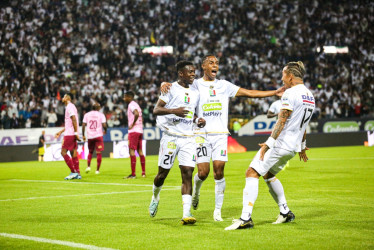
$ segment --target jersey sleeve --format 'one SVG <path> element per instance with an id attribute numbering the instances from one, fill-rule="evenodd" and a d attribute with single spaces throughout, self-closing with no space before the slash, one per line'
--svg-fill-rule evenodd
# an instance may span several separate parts
<path id="1" fill-rule="evenodd" d="M 101 123 L 106 123 L 106 119 L 105 115 L 101 113 Z"/>
<path id="2" fill-rule="evenodd" d="M 229 96 L 230 97 L 235 97 L 240 88 L 240 87 L 231 83 L 232 82 L 225 81 L 226 87 L 226 92 Z"/>
<path id="3" fill-rule="evenodd" d="M 86 123 L 87 125 L 87 114 L 85 114 L 83 118 L 83 123 Z"/>
<path id="4" fill-rule="evenodd" d="M 275 114 L 276 113 L 276 109 L 275 111 L 276 107 L 275 109 L 276 105 L 276 102 L 273 102 L 270 107 L 268 111 L 269 111 Z"/>
<path id="5" fill-rule="evenodd" d="M 170 95 L 171 90 L 171 88 L 168 93 L 164 94 L 161 94 L 159 97 L 159 99 L 165 102 L 165 103 L 169 103 L 169 102 L 171 98 L 171 93 Z"/>
<path id="6" fill-rule="evenodd" d="M 281 109 L 285 109 L 288 110 L 293 111 L 294 107 L 292 97 L 290 94 L 290 92 L 286 91 L 283 95 L 281 99 Z"/>

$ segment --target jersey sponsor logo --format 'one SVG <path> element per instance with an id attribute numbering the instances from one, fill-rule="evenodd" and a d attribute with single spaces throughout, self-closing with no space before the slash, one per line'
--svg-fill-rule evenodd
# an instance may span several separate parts
<path id="1" fill-rule="evenodd" d="M 221 156 L 226 156 L 226 150 L 221 150 Z"/>
<path id="2" fill-rule="evenodd" d="M 183 118 L 172 118 L 171 121 L 174 125 L 176 125 L 180 123 L 184 123 L 185 124 L 190 125 L 192 124 L 192 120 L 187 120 Z"/>
<path id="3" fill-rule="evenodd" d="M 222 110 L 222 104 L 220 103 L 212 103 L 208 104 L 204 104 L 202 107 L 203 111 L 207 111 Z"/>
<path id="4" fill-rule="evenodd" d="M 186 116 L 185 118 L 192 119 L 193 113 L 193 111 L 189 111 L 189 112 Z"/>
<path id="5" fill-rule="evenodd" d="M 217 112 L 212 111 L 208 112 L 204 112 L 203 114 L 203 117 L 208 117 L 212 116 L 217 117 L 222 115 L 222 112 Z"/>
<path id="6" fill-rule="evenodd" d="M 173 142 L 168 142 L 167 148 L 172 149 L 176 149 L 176 144 Z"/>
<path id="7" fill-rule="evenodd" d="M 205 142 L 205 139 L 202 137 L 196 137 L 195 140 L 196 143 L 201 144 Z"/>
<path id="8" fill-rule="evenodd" d="M 306 103 L 315 104 L 315 102 L 314 97 L 306 95 L 302 95 L 303 102 Z"/>

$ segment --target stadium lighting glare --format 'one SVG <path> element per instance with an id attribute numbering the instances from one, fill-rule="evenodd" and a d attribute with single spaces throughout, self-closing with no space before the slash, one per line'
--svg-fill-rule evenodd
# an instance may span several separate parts
<path id="1" fill-rule="evenodd" d="M 173 47 L 171 46 L 146 46 L 142 48 L 142 53 L 147 53 L 153 55 L 160 55 L 169 54 L 173 54 Z"/>
<path id="2" fill-rule="evenodd" d="M 331 54 L 344 53 L 348 53 L 349 51 L 348 47 L 346 46 L 341 47 L 335 46 L 323 46 L 323 52 L 327 54 Z M 317 52 L 321 52 L 321 47 L 318 47 L 317 50 Z"/>

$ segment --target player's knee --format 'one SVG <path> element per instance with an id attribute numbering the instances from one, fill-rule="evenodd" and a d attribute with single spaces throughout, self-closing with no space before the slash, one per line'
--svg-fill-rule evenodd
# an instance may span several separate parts
<path id="1" fill-rule="evenodd" d="M 220 170 L 216 171 L 214 174 L 214 178 L 217 180 L 222 180 L 220 179 L 224 178 L 224 172 Z"/>
<path id="2" fill-rule="evenodd" d="M 89 154 L 93 155 L 91 154 L 95 153 L 93 151 L 89 151 Z"/>
<path id="3" fill-rule="evenodd" d="M 248 168 L 246 172 L 246 175 L 247 179 L 249 177 L 255 178 L 259 178 L 260 176 L 257 172 L 257 171 L 250 167 L 251 168 Z"/>

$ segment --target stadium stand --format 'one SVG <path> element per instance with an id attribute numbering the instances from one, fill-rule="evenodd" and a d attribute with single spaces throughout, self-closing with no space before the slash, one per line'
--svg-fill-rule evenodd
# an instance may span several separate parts
<path id="1" fill-rule="evenodd" d="M 220 78 L 226 79 L 242 87 L 264 90 L 275 89 L 281 85 L 280 67 L 290 60 L 302 60 L 307 68 L 306 83 L 313 91 L 318 103 L 316 117 L 329 118 L 373 116 L 374 112 L 374 54 L 373 39 L 374 3 L 370 1 L 288 1 L 284 0 L 234 1 L 219 0 L 215 1 L 186 0 L 182 1 L 156 0 L 143 1 L 129 0 L 72 1 L 42 0 L 19 1 L 13 0 L 2 3 L 0 13 L 0 91 L 1 129 L 29 127 L 59 126 L 63 124 L 64 107 L 60 99 L 67 91 L 73 94 L 81 119 L 96 100 L 102 105 L 110 127 L 126 126 L 126 107 L 122 99 L 124 92 L 131 90 L 138 94 L 136 98 L 143 109 L 144 120 L 150 127 L 156 123 L 151 111 L 158 98 L 158 87 L 162 81 L 171 81 L 175 79 L 174 63 L 180 59 L 188 59 L 199 65 L 202 55 L 213 53 L 220 59 Z M 231 105 L 231 114 L 244 115 L 251 117 L 265 113 L 274 99 L 270 98 L 256 100 L 236 98 Z M 175 53 L 161 56 L 154 56 L 143 53 L 141 47 L 148 45 L 172 45 Z M 317 50 L 325 45 L 348 46 L 348 54 L 327 54 Z"/>

